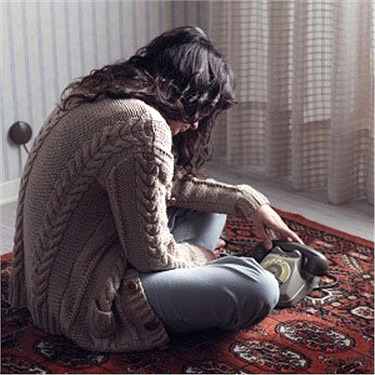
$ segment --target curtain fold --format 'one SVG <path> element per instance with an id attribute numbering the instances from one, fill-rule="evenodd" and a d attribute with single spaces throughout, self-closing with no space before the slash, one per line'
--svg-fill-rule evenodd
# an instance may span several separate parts
<path id="1" fill-rule="evenodd" d="M 374 8 L 371 1 L 231 1 L 209 2 L 209 33 L 215 45 L 227 58 L 234 69 L 238 104 L 221 116 L 212 135 L 216 155 L 230 166 L 251 166 L 271 177 L 286 176 L 296 190 L 326 189 L 329 201 L 336 204 L 366 197 L 369 203 L 373 204 L 374 190 L 374 87 L 373 59 L 374 47 L 373 26 Z"/>

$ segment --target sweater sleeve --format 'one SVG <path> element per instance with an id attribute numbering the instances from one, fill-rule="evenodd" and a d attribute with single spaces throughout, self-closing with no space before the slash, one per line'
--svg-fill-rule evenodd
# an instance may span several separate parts
<path id="1" fill-rule="evenodd" d="M 203 264 L 207 261 L 198 247 L 188 243 L 176 243 L 168 227 L 168 220 L 166 210 L 166 197 L 173 175 L 173 159 L 166 153 L 154 146 L 134 153 L 116 164 L 111 170 L 107 177 L 106 186 L 110 200 L 111 207 L 115 220 L 118 232 L 127 260 L 139 271 L 146 272 L 178 268 L 186 268 Z"/>
<path id="2" fill-rule="evenodd" d="M 191 176 L 187 176 L 180 180 L 177 175 L 172 191 L 174 205 L 179 207 L 212 212 L 219 212 L 236 215 L 250 217 L 252 212 L 264 204 L 269 204 L 269 200 L 261 193 L 252 187 L 246 184 L 233 185 L 217 181 L 211 178 L 201 179 Z"/>

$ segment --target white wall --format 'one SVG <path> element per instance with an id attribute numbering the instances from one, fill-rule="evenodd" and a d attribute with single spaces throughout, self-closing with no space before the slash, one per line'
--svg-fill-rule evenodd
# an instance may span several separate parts
<path id="1" fill-rule="evenodd" d="M 41 125 L 53 108 L 64 88 L 75 78 L 88 74 L 91 70 L 113 62 L 121 58 L 128 58 L 140 47 L 165 30 L 182 25 L 199 25 L 206 30 L 206 5 L 204 1 L 139 1 L 48 1 L 32 2 L 23 0 L 19 2 L 11 1 L 1 1 L 2 23 L 2 64 L 0 80 L 1 126 L 1 183 L 18 179 L 21 175 L 27 155 L 23 149 L 9 141 L 7 133 L 13 122 L 20 120 L 28 122 L 33 128 L 33 138 L 27 145 L 29 149 Z"/>

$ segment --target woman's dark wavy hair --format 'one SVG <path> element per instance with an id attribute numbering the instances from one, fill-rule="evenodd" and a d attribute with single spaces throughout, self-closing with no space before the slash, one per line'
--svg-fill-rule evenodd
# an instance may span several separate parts
<path id="1" fill-rule="evenodd" d="M 229 108 L 235 103 L 233 73 L 225 58 L 214 48 L 208 36 L 199 27 L 183 26 L 163 33 L 154 39 L 147 45 L 137 50 L 136 54 L 125 61 L 120 61 L 94 70 L 88 75 L 80 78 L 66 87 L 62 94 L 60 108 L 64 110 L 71 99 L 75 97 L 75 103 L 94 102 L 101 94 L 111 98 L 138 98 L 158 110 L 164 118 L 191 123 L 199 121 L 199 126 L 197 130 L 185 132 L 173 137 L 173 151 L 177 168 L 182 167 L 189 173 L 197 176 L 204 177 L 202 166 L 210 155 L 208 143 L 214 121 L 220 112 Z"/>

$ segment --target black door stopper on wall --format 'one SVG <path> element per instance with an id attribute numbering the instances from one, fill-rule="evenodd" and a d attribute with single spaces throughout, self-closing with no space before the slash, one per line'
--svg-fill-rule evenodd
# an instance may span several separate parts
<path id="1" fill-rule="evenodd" d="M 31 126 L 27 123 L 22 121 L 18 121 L 14 123 L 13 123 L 9 129 L 8 133 L 9 137 L 13 143 L 20 145 L 24 145 L 23 146 L 28 154 L 29 153 L 28 149 L 27 149 L 25 144 L 31 139 L 32 135 L 32 130 Z"/>

